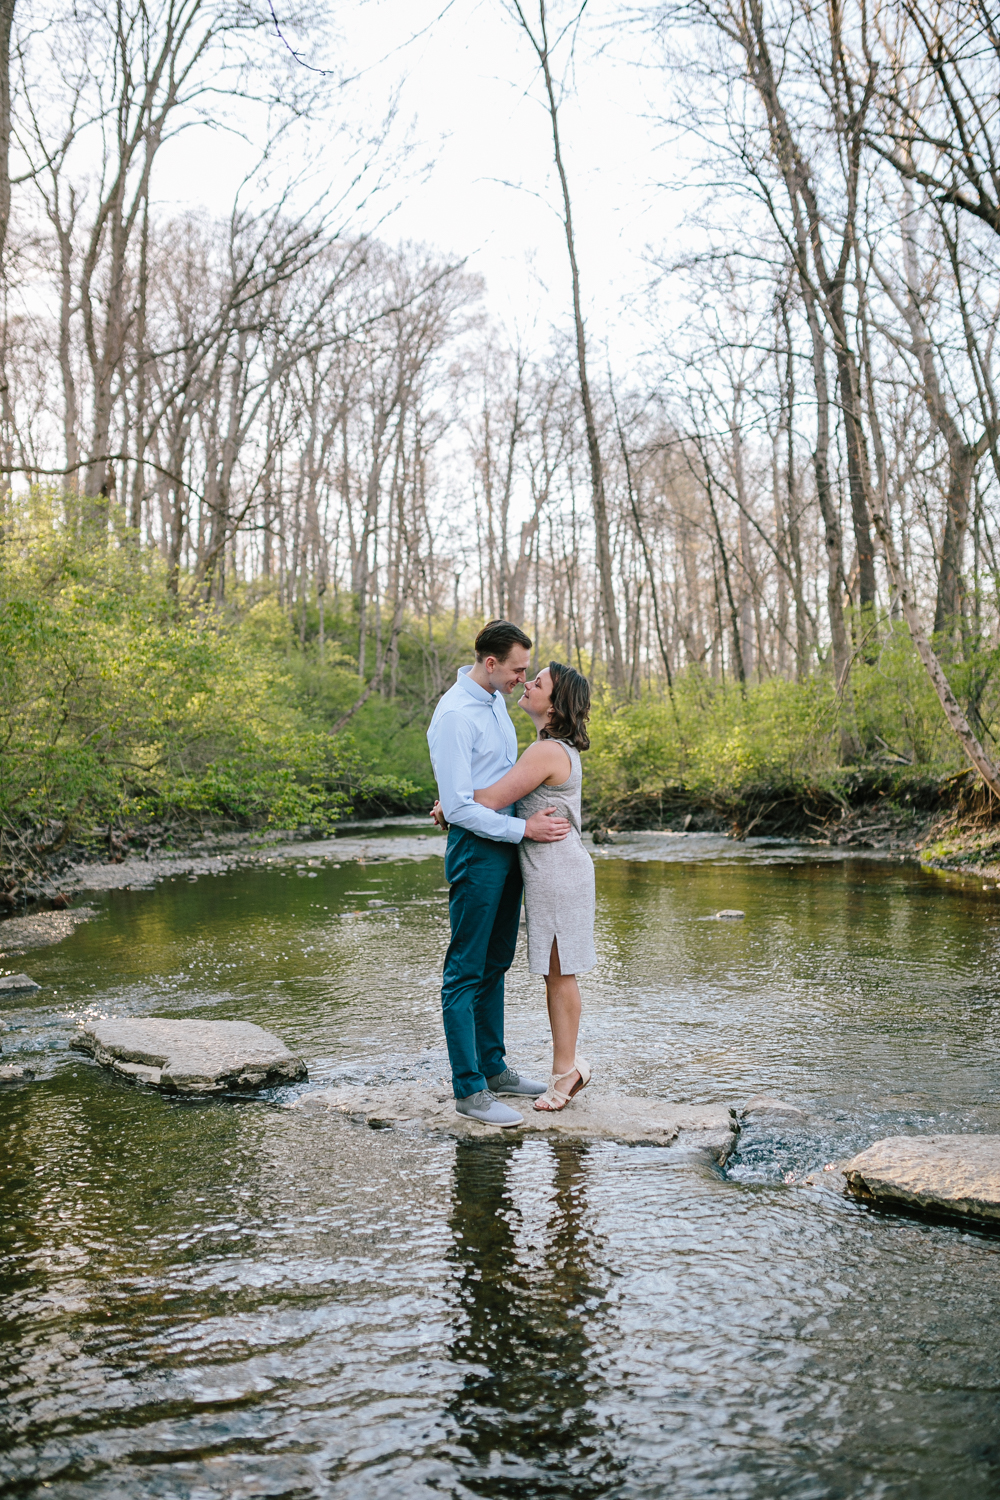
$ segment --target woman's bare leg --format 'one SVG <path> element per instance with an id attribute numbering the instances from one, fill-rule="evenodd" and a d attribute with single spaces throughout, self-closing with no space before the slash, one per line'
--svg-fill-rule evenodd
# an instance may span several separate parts
<path id="1" fill-rule="evenodd" d="M 551 951 L 549 974 L 545 977 L 547 1006 L 553 1041 L 553 1074 L 571 1073 L 574 1069 L 581 1011 L 581 996 L 575 975 L 563 975 L 561 970 L 557 942 L 554 938 Z M 574 1083 L 578 1074 L 560 1082 L 560 1090 L 566 1092 Z"/>

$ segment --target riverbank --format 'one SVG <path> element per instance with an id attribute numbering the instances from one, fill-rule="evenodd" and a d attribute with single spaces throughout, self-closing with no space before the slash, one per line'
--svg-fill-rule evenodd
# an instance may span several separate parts
<path id="1" fill-rule="evenodd" d="M 598 840 L 634 829 L 655 827 L 676 831 L 724 833 L 738 841 L 751 837 L 791 839 L 818 847 L 866 850 L 913 857 L 928 867 L 977 875 L 1000 875 L 1000 808 L 974 772 L 965 770 L 940 778 L 887 769 L 848 769 L 816 781 L 760 782 L 733 793 L 714 791 L 699 794 L 681 786 L 669 787 L 656 797 L 628 799 L 599 809 L 590 819 Z"/>
<path id="2" fill-rule="evenodd" d="M 630 844 L 646 835 L 712 835 L 735 844 L 760 839 L 791 840 L 814 848 L 911 858 L 931 869 L 1000 881 L 1000 826 L 982 786 L 970 771 L 939 780 L 852 770 L 837 781 L 814 786 L 757 785 L 733 799 L 701 797 L 675 789 L 673 805 L 666 797 L 654 808 L 647 803 L 645 823 L 635 802 L 624 806 L 604 822 L 585 817 L 585 842 L 596 846 Z M 6 906 L 12 920 L 21 921 L 32 912 L 65 911 L 74 895 L 85 890 L 142 890 L 170 878 L 217 875 L 244 865 L 275 862 L 297 865 L 400 856 L 397 844 L 441 839 L 423 814 L 344 821 L 328 832 L 310 828 L 282 829 L 154 825 L 117 832 L 112 839 L 67 845 L 43 867 L 28 874 Z"/>
<path id="3" fill-rule="evenodd" d="M 0 925 L 0 949 L 11 951 L 37 945 L 31 935 L 37 930 L 40 943 L 51 941 L 45 922 L 71 923 L 80 909 L 67 910 L 73 897 L 84 891 L 147 891 L 163 880 L 183 878 L 193 882 L 203 876 L 216 876 L 244 867 L 264 865 L 289 866 L 308 874 L 310 869 L 372 858 L 402 857 L 445 837 L 423 817 L 404 816 L 344 823 L 333 833 L 315 835 L 313 830 L 202 830 L 185 840 L 180 834 L 168 844 L 145 843 L 140 837 L 121 842 L 113 856 L 100 858 L 87 851 L 72 851 L 56 871 L 39 872 L 34 882 L 21 888 L 19 908 Z M 14 930 L 19 934 L 16 944 L 3 941 Z"/>

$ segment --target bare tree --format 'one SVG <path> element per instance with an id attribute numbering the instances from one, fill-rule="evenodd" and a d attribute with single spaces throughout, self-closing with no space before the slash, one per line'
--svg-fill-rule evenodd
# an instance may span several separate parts
<path id="1" fill-rule="evenodd" d="M 588 372 L 585 322 L 583 317 L 580 278 L 573 225 L 571 199 L 559 133 L 559 107 L 554 79 L 545 0 L 538 0 L 538 28 L 529 21 L 519 0 L 513 0 L 513 8 L 520 25 L 535 51 L 543 79 L 551 130 L 555 164 L 559 178 L 563 205 L 563 221 L 571 274 L 573 311 L 580 393 L 585 423 L 597 548 L 597 562 L 601 585 L 602 612 L 610 650 L 610 673 L 613 688 L 622 690 L 625 679 L 620 627 L 615 599 L 614 580 L 603 465 Z M 582 5 L 556 39 L 556 46 L 578 22 L 583 10 Z"/>

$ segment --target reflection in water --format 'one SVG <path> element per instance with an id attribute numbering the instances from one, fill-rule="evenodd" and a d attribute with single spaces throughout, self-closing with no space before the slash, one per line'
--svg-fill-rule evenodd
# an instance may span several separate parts
<path id="1" fill-rule="evenodd" d="M 29 961 L 41 991 L 3 1013 L 5 1052 L 37 1069 L 37 1083 L 0 1092 L 0 1492 L 33 1500 L 463 1500 L 591 1500 L 998 1500 L 1000 1236 L 875 1214 L 835 1196 L 783 1183 L 890 1134 L 1000 1131 L 1000 897 L 882 861 L 816 865 L 800 853 L 768 866 L 716 861 L 598 866 L 600 968 L 588 979 L 586 1033 L 605 1089 L 717 1103 L 768 1091 L 804 1105 L 801 1128 L 748 1128 L 725 1176 L 662 1149 L 494 1138 L 455 1142 L 287 1108 L 298 1089 L 251 1101 L 170 1101 L 111 1077 L 67 1049 L 78 1018 L 95 1013 L 255 1020 L 309 1059 L 311 1084 L 442 1076 L 439 993 L 448 908 L 439 862 L 322 869 L 314 881 L 269 868 L 99 897 L 100 915 Z M 548 1052 L 545 1014 L 521 952 L 508 984 L 508 1041 L 518 1062 Z M 723 906 L 747 911 L 740 925 L 703 920 Z"/>
<path id="2" fill-rule="evenodd" d="M 587 1147 L 572 1141 L 522 1143 L 508 1140 L 459 1140 L 456 1151 L 453 1208 L 449 1222 L 455 1238 L 449 1259 L 460 1269 L 459 1302 L 464 1318 L 451 1349 L 452 1358 L 465 1368 L 464 1380 L 449 1409 L 459 1428 L 468 1459 L 459 1465 L 463 1480 L 474 1493 L 499 1500 L 542 1495 L 600 1496 L 608 1492 L 621 1468 L 612 1457 L 596 1399 L 601 1385 L 588 1332 L 587 1313 L 599 1298 L 593 1240 L 586 1226 Z"/>

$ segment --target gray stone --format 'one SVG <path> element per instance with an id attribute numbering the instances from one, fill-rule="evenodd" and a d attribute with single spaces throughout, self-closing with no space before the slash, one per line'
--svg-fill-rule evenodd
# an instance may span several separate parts
<path id="1" fill-rule="evenodd" d="M 740 1112 L 740 1120 L 762 1122 L 806 1123 L 809 1118 L 808 1113 L 800 1108 L 779 1099 L 759 1094 L 750 1099 Z"/>
<path id="2" fill-rule="evenodd" d="M 802 1179 L 802 1185 L 809 1187 L 823 1189 L 841 1194 L 847 1192 L 847 1182 L 844 1173 L 844 1162 L 826 1164 L 822 1169 L 809 1174 Z"/>
<path id="3" fill-rule="evenodd" d="M 843 1165 L 848 1190 L 855 1196 L 892 1207 L 907 1207 L 949 1213 L 992 1222 L 1000 1221 L 1000 1136 L 974 1135 L 939 1135 L 919 1137 L 907 1136 L 880 1140 Z"/>
<path id="4" fill-rule="evenodd" d="M 745 918 L 745 914 L 742 910 L 736 909 L 723 909 L 716 913 L 717 920 L 741 920 Z"/>
<path id="5" fill-rule="evenodd" d="M 24 973 L 0 977 L 0 994 L 19 993 L 31 993 L 40 990 L 41 986 Z"/>
<path id="6" fill-rule="evenodd" d="M 513 1104 L 524 1119 L 524 1126 L 504 1133 L 509 1136 L 525 1133 L 670 1146 L 679 1150 L 699 1152 L 714 1161 L 724 1162 L 734 1147 L 738 1129 L 734 1111 L 727 1106 L 686 1106 L 655 1099 L 604 1094 L 589 1088 L 578 1095 L 560 1112 L 535 1111 L 529 1102 Z M 479 1136 L 490 1133 L 489 1128 L 456 1113 L 452 1090 L 443 1084 L 403 1083 L 369 1087 L 339 1087 L 309 1092 L 294 1102 L 294 1108 L 335 1111 L 373 1127 L 415 1125 L 457 1136 Z"/>
<path id="7" fill-rule="evenodd" d="M 6 953 L 36 948 L 57 943 L 69 936 L 77 925 L 94 917 L 96 913 L 92 907 L 79 907 L 68 910 L 35 913 L 27 916 L 12 918 L 0 922 L 0 952 Z"/>
<path id="8" fill-rule="evenodd" d="M 207 1093 L 229 1090 L 253 1090 L 307 1078 L 306 1064 L 273 1035 L 250 1022 L 147 1018 L 143 1019 L 110 1019 L 90 1022 L 70 1044 L 74 1049 L 90 1053 L 99 1063 L 133 1079 L 170 1092 Z"/>
<path id="9" fill-rule="evenodd" d="M 0 1083 L 10 1082 L 29 1081 L 33 1080 L 35 1075 L 31 1068 L 10 1064 L 0 1064 Z"/>

